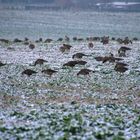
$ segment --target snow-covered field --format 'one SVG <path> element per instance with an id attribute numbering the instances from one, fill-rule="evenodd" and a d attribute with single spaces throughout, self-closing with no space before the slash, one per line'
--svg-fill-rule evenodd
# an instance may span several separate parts
<path id="1" fill-rule="evenodd" d="M 114 71 L 115 63 L 103 63 L 95 60 L 95 56 L 108 56 L 112 52 L 116 58 L 118 55 L 117 51 L 122 46 L 115 41 L 110 41 L 108 45 L 103 45 L 100 41 L 93 42 L 94 46 L 93 48 L 88 48 L 89 41 L 85 41 L 77 42 L 72 41 L 68 42 L 62 42 L 54 41 L 50 43 L 36 43 L 32 40 L 36 47 L 32 50 L 26 45 L 22 43 L 15 43 L 11 42 L 7 44 L 0 42 L 0 61 L 7 64 L 4 66 L 0 67 L 0 139 L 48 139 L 56 140 L 79 139 L 88 140 L 92 139 L 129 140 L 136 140 L 140 139 L 140 41 L 134 41 L 133 44 L 125 45 L 130 48 L 131 48 L 121 62 L 128 63 L 128 70 L 124 74 Z M 82 52 L 88 55 L 81 59 L 88 62 L 85 66 L 81 66 L 77 65 L 73 68 L 63 67 L 63 64 L 72 60 L 72 55 L 78 52 Z M 97 71 L 87 76 L 77 76 L 77 72 L 82 68 L 86 68 Z M 67 43 L 73 46 L 72 47 L 69 52 L 62 53 L 59 49 L 63 43 Z M 51 77 L 51 78 L 40 71 L 48 68 L 49 68 L 59 71 Z M 21 74 L 23 70 L 28 68 L 38 72 L 29 77 Z M 34 62 L 40 58 L 49 61 L 41 65 L 33 66 Z"/>

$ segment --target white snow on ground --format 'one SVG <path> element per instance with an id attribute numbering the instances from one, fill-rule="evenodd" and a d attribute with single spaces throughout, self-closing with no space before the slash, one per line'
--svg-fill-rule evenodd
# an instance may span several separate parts
<path id="1" fill-rule="evenodd" d="M 55 41 L 47 44 L 45 43 L 34 43 L 36 46 L 34 50 L 30 50 L 27 46 L 21 43 L 17 44 L 0 44 L 0 61 L 7 64 L 6 66 L 0 67 L 0 132 L 0 139 L 52 139 L 57 140 L 64 137 L 71 139 L 78 138 L 83 140 L 88 139 L 96 139 L 100 138 L 115 139 L 123 138 L 129 140 L 132 138 L 140 138 L 140 123 L 139 119 L 140 95 L 140 42 L 138 41 L 128 45 L 132 50 L 127 52 L 127 56 L 121 61 L 127 63 L 129 70 L 122 74 L 115 72 L 114 69 L 115 64 L 98 62 L 93 58 L 96 56 L 107 56 L 111 51 L 117 58 L 118 56 L 117 51 L 121 45 L 113 41 L 106 45 L 102 45 L 100 42 L 93 42 L 95 46 L 91 49 L 87 48 L 88 43 L 87 41 L 79 42 L 66 42 L 73 46 L 69 52 L 63 53 L 60 52 L 59 48 L 65 42 L 60 43 Z M 77 66 L 73 68 L 62 68 L 63 64 L 73 59 L 71 56 L 77 52 L 82 52 L 89 55 L 88 57 L 84 57 L 81 59 L 87 61 L 86 66 Z M 89 68 L 98 72 L 92 73 L 88 76 L 76 76 L 77 72 L 83 68 Z M 51 68 L 57 70 L 58 72 L 50 78 L 46 75 L 41 73 L 41 69 Z M 32 69 L 39 72 L 29 77 L 20 73 L 27 68 Z M 32 66 L 36 59 L 42 58 L 48 61 L 48 62 L 41 66 Z M 9 50 L 8 47 L 15 48 Z"/>

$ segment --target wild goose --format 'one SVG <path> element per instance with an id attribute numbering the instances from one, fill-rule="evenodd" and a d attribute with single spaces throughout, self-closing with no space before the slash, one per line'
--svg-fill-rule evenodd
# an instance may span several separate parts
<path id="1" fill-rule="evenodd" d="M 50 39 L 47 39 L 43 42 L 46 43 L 50 43 L 54 40 Z"/>
<path id="2" fill-rule="evenodd" d="M 64 45 L 59 48 L 59 49 L 62 53 L 66 51 L 69 51 L 72 46 L 67 44 L 62 44 Z"/>
<path id="3" fill-rule="evenodd" d="M 72 56 L 73 59 L 76 58 L 80 59 L 84 56 L 89 56 L 83 53 L 77 53 Z"/>
<path id="4" fill-rule="evenodd" d="M 118 51 L 124 51 L 131 50 L 131 48 L 125 46 L 121 46 Z"/>
<path id="5" fill-rule="evenodd" d="M 43 40 L 44 39 L 40 38 L 34 42 L 38 43 L 43 42 Z"/>
<path id="6" fill-rule="evenodd" d="M 130 43 L 132 44 L 132 40 L 131 40 L 127 37 L 125 37 L 125 39 L 123 41 L 124 44 L 126 45 Z"/>
<path id="7" fill-rule="evenodd" d="M 105 45 L 109 43 L 109 37 L 104 36 L 104 37 L 101 38 L 101 44 L 102 42 L 104 46 Z"/>
<path id="8" fill-rule="evenodd" d="M 119 57 L 126 57 L 126 51 L 130 50 L 132 49 L 124 46 L 123 46 L 118 49 L 118 53 Z"/>
<path id="9" fill-rule="evenodd" d="M 37 59 L 34 64 L 34 66 L 39 65 L 37 64 L 41 65 L 45 63 L 43 62 L 49 62 L 43 59 Z"/>
<path id="10" fill-rule="evenodd" d="M 47 70 L 42 70 L 41 72 L 50 76 L 51 78 L 52 74 L 53 74 L 57 72 L 57 71 L 50 69 L 45 69 Z"/>
<path id="11" fill-rule="evenodd" d="M 123 73 L 129 69 L 127 68 L 126 67 L 119 64 L 116 64 L 114 70 L 118 72 Z"/>
<path id="12" fill-rule="evenodd" d="M 65 66 L 74 67 L 77 63 L 77 61 L 70 61 L 64 64 L 62 65 Z"/>
<path id="13" fill-rule="evenodd" d="M 95 71 L 88 69 L 82 69 L 77 73 L 77 77 L 79 75 L 88 75 L 92 72 L 96 72 Z"/>
<path id="14" fill-rule="evenodd" d="M 103 61 L 103 58 L 105 57 L 98 56 L 94 58 L 97 60 L 95 61 Z"/>
<path id="15" fill-rule="evenodd" d="M 31 76 L 33 74 L 37 73 L 37 72 L 30 69 L 27 69 L 23 71 L 22 74 L 22 75 L 26 74 L 24 75 Z"/>
<path id="16" fill-rule="evenodd" d="M 138 41 L 138 39 L 139 38 L 135 37 L 134 36 L 133 41 Z"/>
<path id="17" fill-rule="evenodd" d="M 70 40 L 71 39 L 67 36 L 65 36 L 65 41 L 69 42 Z"/>
<path id="18" fill-rule="evenodd" d="M 93 48 L 94 46 L 92 42 L 88 43 L 88 48 Z"/>
<path id="19" fill-rule="evenodd" d="M 77 37 L 73 37 L 73 41 L 77 41 Z"/>
<path id="20" fill-rule="evenodd" d="M 15 38 L 13 42 L 16 43 L 21 43 L 23 41 L 17 38 Z"/>
<path id="21" fill-rule="evenodd" d="M 80 65 L 84 65 L 88 62 L 80 60 L 78 61 L 77 59 L 77 64 Z"/>
<path id="22" fill-rule="evenodd" d="M 129 65 L 128 64 L 120 62 L 116 62 L 116 67 L 120 66 L 124 67 Z"/>
<path id="23" fill-rule="evenodd" d="M 7 65 L 5 64 L 0 61 L 0 67 Z"/>
<path id="24" fill-rule="evenodd" d="M 2 42 L 8 44 L 10 41 L 8 39 L 4 39 L 0 38 L 0 42 Z"/>
<path id="25" fill-rule="evenodd" d="M 26 36 L 24 39 L 25 42 L 29 41 L 29 40 Z"/>
<path id="26" fill-rule="evenodd" d="M 30 44 L 29 47 L 29 48 L 33 50 L 35 47 L 35 45 L 34 44 Z"/>
<path id="27" fill-rule="evenodd" d="M 63 42 L 63 38 L 58 38 L 58 40 L 56 40 L 61 42 L 62 40 Z"/>
<path id="28" fill-rule="evenodd" d="M 113 63 L 117 61 L 124 60 L 120 58 L 110 57 L 104 56 L 106 57 L 104 57 L 102 62 L 104 63 L 108 61 L 108 62 Z"/>

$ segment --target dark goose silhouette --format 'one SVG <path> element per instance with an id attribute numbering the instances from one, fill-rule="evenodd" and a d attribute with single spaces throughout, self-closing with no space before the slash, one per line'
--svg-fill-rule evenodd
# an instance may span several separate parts
<path id="1" fill-rule="evenodd" d="M 74 67 L 77 63 L 77 61 L 70 61 L 64 64 L 62 65 L 65 66 Z"/>
<path id="2" fill-rule="evenodd" d="M 7 65 L 5 64 L 0 61 L 0 67 Z"/>
<path id="3" fill-rule="evenodd" d="M 61 42 L 62 40 L 63 42 L 63 38 L 58 38 L 58 40 L 56 40 Z"/>
<path id="4" fill-rule="evenodd" d="M 47 39 L 43 42 L 46 43 L 50 43 L 54 40 L 50 39 Z"/>
<path id="5" fill-rule="evenodd" d="M 0 38 L 0 42 L 2 42 L 8 44 L 10 41 L 7 39 Z"/>
<path id="6" fill-rule="evenodd" d="M 37 59 L 34 64 L 34 66 L 39 65 L 37 64 L 41 65 L 45 63 L 43 62 L 49 62 L 43 59 Z"/>
<path id="7" fill-rule="evenodd" d="M 25 42 L 30 40 L 26 37 L 24 39 Z"/>
<path id="8" fill-rule="evenodd" d="M 119 57 L 126 57 L 126 51 L 130 50 L 132 49 L 124 46 L 123 46 L 118 49 L 118 53 Z"/>
<path id="9" fill-rule="evenodd" d="M 109 37 L 108 37 L 105 36 L 101 38 L 101 43 L 102 41 L 103 45 L 105 45 L 109 43 Z"/>
<path id="10" fill-rule="evenodd" d="M 23 41 L 17 38 L 15 38 L 13 42 L 15 43 L 19 43 L 23 42 Z"/>
<path id="11" fill-rule="evenodd" d="M 68 44 L 63 44 L 63 46 L 66 50 L 67 48 L 69 51 L 72 46 Z"/>
<path id="12" fill-rule="evenodd" d="M 114 70 L 118 72 L 123 73 L 129 69 L 124 66 L 117 64 L 116 63 Z"/>
<path id="13" fill-rule="evenodd" d="M 30 44 L 29 47 L 29 48 L 33 50 L 35 47 L 35 45 L 34 44 Z"/>
<path id="14" fill-rule="evenodd" d="M 38 43 L 43 42 L 43 40 L 44 39 L 40 38 L 34 42 Z"/>
<path id="15" fill-rule="evenodd" d="M 120 62 L 116 62 L 116 67 L 121 66 L 119 67 L 123 66 L 122 67 L 128 66 L 128 64 Z"/>
<path id="16" fill-rule="evenodd" d="M 94 46 L 92 42 L 88 43 L 88 48 L 93 48 Z"/>
<path id="17" fill-rule="evenodd" d="M 77 53 L 72 56 L 73 59 L 76 58 L 80 59 L 84 56 L 89 56 L 83 53 Z"/>
<path id="18" fill-rule="evenodd" d="M 88 62 L 80 60 L 78 61 L 77 59 L 77 64 L 80 65 L 84 65 Z"/>
<path id="19" fill-rule="evenodd" d="M 62 53 L 66 51 L 69 51 L 72 46 L 67 44 L 62 44 L 64 45 L 59 48 L 59 49 Z"/>
<path id="20" fill-rule="evenodd" d="M 122 51 L 132 50 L 131 49 L 131 48 L 125 46 L 121 46 L 119 50 Z"/>
<path id="21" fill-rule="evenodd" d="M 37 73 L 37 72 L 30 69 L 27 69 L 23 71 L 22 74 L 22 75 L 26 74 L 24 75 L 31 76 L 33 74 Z"/>
<path id="22" fill-rule="evenodd" d="M 102 61 L 104 63 L 108 61 L 108 62 L 113 63 L 117 61 L 124 60 L 122 58 L 118 58 L 111 56 L 105 56 Z"/>
<path id="23" fill-rule="evenodd" d="M 42 70 L 42 73 L 49 75 L 51 78 L 52 74 L 53 74 L 57 72 L 57 71 L 50 69 L 45 69 L 47 70 Z"/>
<path id="24" fill-rule="evenodd" d="M 79 75 L 88 75 L 92 72 L 96 72 L 95 71 L 88 69 L 82 69 L 77 73 L 77 77 Z"/>
<path id="25" fill-rule="evenodd" d="M 94 58 L 97 60 L 95 61 L 103 61 L 103 58 L 105 57 L 98 56 Z"/>
<path id="26" fill-rule="evenodd" d="M 65 36 L 65 41 L 69 42 L 70 40 L 71 39 L 67 36 Z"/>

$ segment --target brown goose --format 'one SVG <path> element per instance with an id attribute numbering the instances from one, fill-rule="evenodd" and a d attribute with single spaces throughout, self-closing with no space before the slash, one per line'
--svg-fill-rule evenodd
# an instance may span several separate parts
<path id="1" fill-rule="evenodd" d="M 118 51 L 119 57 L 126 57 L 126 51 L 130 50 L 132 49 L 124 46 L 123 46 L 121 47 L 120 47 Z"/>
<path id="2" fill-rule="evenodd" d="M 71 39 L 67 36 L 65 36 L 65 41 L 69 42 L 70 40 Z"/>
<path id="3" fill-rule="evenodd" d="M 42 70 L 42 73 L 49 75 L 51 78 L 52 74 L 53 74 L 57 72 L 57 71 L 50 69 L 45 69 L 47 70 Z"/>
<path id="4" fill-rule="evenodd" d="M 77 41 L 77 37 L 73 37 L 73 41 Z"/>
<path id="5" fill-rule="evenodd" d="M 72 46 L 68 44 L 63 44 L 63 46 L 66 50 L 67 48 L 69 51 Z"/>
<path id="6" fill-rule="evenodd" d="M 88 48 L 93 48 L 94 46 L 92 42 L 88 43 Z"/>
<path id="7" fill-rule="evenodd" d="M 114 57 L 112 56 L 105 56 L 102 61 L 104 63 L 108 61 L 108 62 L 113 63 L 117 61 L 123 60 L 124 59 Z"/>
<path id="8" fill-rule="evenodd" d="M 94 58 L 97 60 L 95 61 L 103 61 L 103 58 L 105 57 L 98 56 Z"/>
<path id="9" fill-rule="evenodd" d="M 102 62 L 104 63 L 108 61 L 111 62 L 109 61 L 115 62 L 115 61 L 114 57 L 110 57 L 106 56 L 104 57 Z"/>
<path id="10" fill-rule="evenodd" d="M 43 62 L 49 62 L 43 59 L 37 59 L 34 64 L 34 66 L 39 65 L 37 64 L 41 65 L 45 63 Z"/>
<path id="11" fill-rule="evenodd" d="M 34 42 L 38 43 L 43 42 L 43 40 L 44 39 L 40 38 Z"/>
<path id="12" fill-rule="evenodd" d="M 0 37 L 0 42 L 2 42 L 8 44 L 10 41 L 6 39 L 1 39 Z"/>
<path id="13" fill-rule="evenodd" d="M 123 66 L 122 67 L 128 66 L 128 64 L 120 62 L 117 62 L 116 64 L 116 68 L 117 67 L 121 66 L 119 67 Z"/>
<path id="14" fill-rule="evenodd" d="M 134 36 L 133 41 L 138 41 L 138 39 L 139 38 L 135 37 Z"/>
<path id="15" fill-rule="evenodd" d="M 25 40 L 24 45 L 29 45 L 30 44 L 27 40 L 26 42 Z"/>
<path id="16" fill-rule="evenodd" d="M 118 72 L 123 73 L 129 69 L 124 66 L 117 64 L 116 63 L 114 70 Z"/>
<path id="17" fill-rule="evenodd" d="M 63 42 L 63 38 L 58 38 L 58 40 L 56 40 L 61 42 L 62 40 Z"/>
<path id="18" fill-rule="evenodd" d="M 119 51 L 124 51 L 131 50 L 131 48 L 125 46 L 121 46 L 119 50 L 117 51 L 121 50 Z"/>
<path id="19" fill-rule="evenodd" d="M 50 39 L 47 39 L 43 42 L 46 43 L 50 43 L 54 40 Z"/>
<path id="20" fill-rule="evenodd" d="M 59 48 L 61 52 L 69 51 L 72 46 L 67 44 L 62 44 L 64 45 Z"/>
<path id="21" fill-rule="evenodd" d="M 77 63 L 77 61 L 70 61 L 64 64 L 62 65 L 65 66 L 74 67 Z"/>
<path id="22" fill-rule="evenodd" d="M 120 44 L 123 44 L 123 39 L 119 38 L 118 37 L 116 41 Z"/>
<path id="23" fill-rule="evenodd" d="M 80 65 L 84 65 L 88 62 L 80 60 L 76 62 L 78 63 L 76 64 Z"/>
<path id="24" fill-rule="evenodd" d="M 16 43 L 21 43 L 23 41 L 17 38 L 15 38 L 13 42 Z"/>
<path id="25" fill-rule="evenodd" d="M 131 40 L 127 37 L 125 37 L 125 39 L 123 41 L 124 44 L 126 45 L 130 43 L 132 44 L 132 40 Z"/>
<path id="26" fill-rule="evenodd" d="M 101 38 L 101 43 L 102 41 L 103 45 L 105 45 L 109 43 L 109 37 L 108 37 L 105 36 Z"/>
<path id="27" fill-rule="evenodd" d="M 73 59 L 76 58 L 80 59 L 84 56 L 89 56 L 83 53 L 77 53 L 72 56 Z"/>
<path id="28" fill-rule="evenodd" d="M 24 39 L 25 42 L 29 41 L 29 40 L 26 36 Z"/>
<path id="29" fill-rule="evenodd" d="M 83 38 L 79 38 L 78 37 L 77 41 L 81 42 L 85 40 Z"/>
<path id="30" fill-rule="evenodd" d="M 99 37 L 93 37 L 93 41 L 100 41 L 102 39 Z"/>
<path id="31" fill-rule="evenodd" d="M 0 67 L 7 65 L 5 64 L 0 61 Z"/>
<path id="32" fill-rule="evenodd" d="M 82 69 L 77 73 L 77 77 L 79 75 L 88 75 L 92 72 L 96 72 L 95 71 L 88 69 Z"/>
<path id="33" fill-rule="evenodd" d="M 35 45 L 34 44 L 30 44 L 29 47 L 29 48 L 33 50 L 35 47 Z"/>
<path id="34" fill-rule="evenodd" d="M 112 37 L 111 40 L 114 41 L 116 40 L 115 37 Z"/>
<path id="35" fill-rule="evenodd" d="M 23 75 L 24 74 L 28 76 L 31 76 L 33 74 L 37 73 L 37 72 L 30 69 L 28 69 L 24 70 L 21 74 Z"/>

